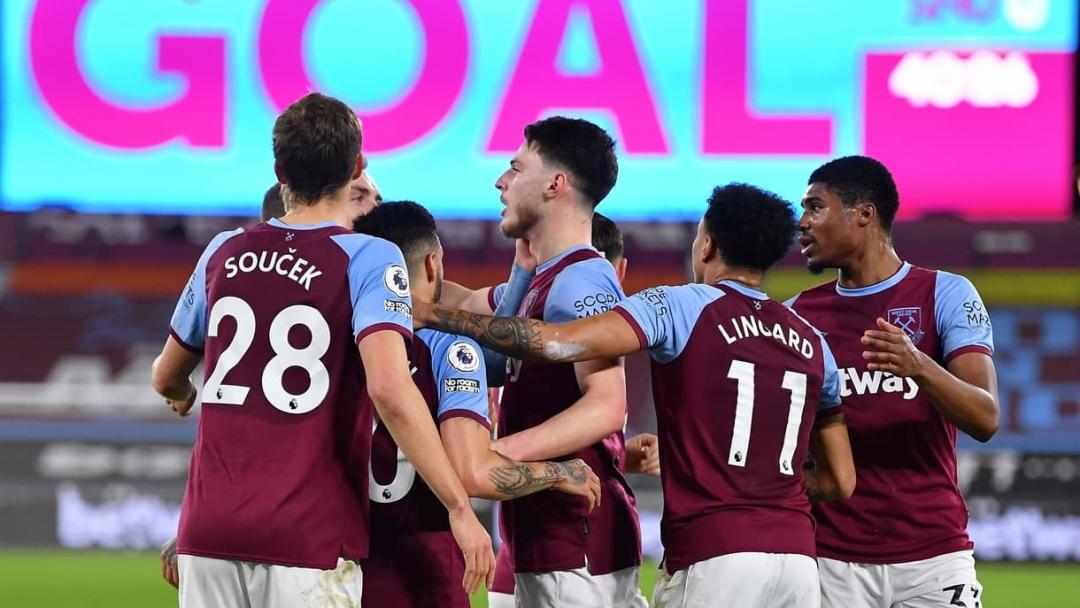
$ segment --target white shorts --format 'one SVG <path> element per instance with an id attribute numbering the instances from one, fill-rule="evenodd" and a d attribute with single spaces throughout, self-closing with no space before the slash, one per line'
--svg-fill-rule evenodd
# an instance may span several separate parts
<path id="1" fill-rule="evenodd" d="M 261 608 L 302 608 L 328 606 L 360 608 L 363 575 L 360 566 L 354 561 L 339 559 L 336 570 L 328 570 L 282 566 L 255 562 L 226 560 L 180 554 L 178 558 L 180 581 L 179 594 L 180 608 L 210 608 L 232 606 L 257 606 Z"/>
<path id="2" fill-rule="evenodd" d="M 511 594 L 492 592 L 488 591 L 488 608 L 515 608 L 515 595 Z"/>
<path id="3" fill-rule="evenodd" d="M 639 590 L 639 567 L 635 566 L 604 575 L 591 575 L 585 567 L 572 570 L 541 573 L 515 573 L 515 600 L 517 608 L 645 608 L 649 605 Z"/>
<path id="4" fill-rule="evenodd" d="M 743 552 L 723 555 L 695 563 L 684 569 L 671 573 L 669 577 L 659 576 L 653 598 L 653 608 L 702 608 L 720 605 L 736 607 L 779 608 L 818 608 L 820 597 L 817 569 L 814 559 L 805 555 Z"/>
<path id="5" fill-rule="evenodd" d="M 948 608 L 959 606 L 970 608 L 982 608 L 982 587 L 977 580 L 972 550 L 944 554 L 924 560 L 893 564 L 866 564 L 847 562 L 826 558 L 818 558 L 823 608 Z"/>

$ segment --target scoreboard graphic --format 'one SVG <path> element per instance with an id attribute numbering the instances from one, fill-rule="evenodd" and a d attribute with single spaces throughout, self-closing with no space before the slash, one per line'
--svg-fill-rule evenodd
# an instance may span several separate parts
<path id="1" fill-rule="evenodd" d="M 697 219 L 711 186 L 732 181 L 755 183 L 797 201 L 812 169 L 830 158 L 850 154 L 873 154 L 893 169 L 901 188 L 903 219 L 948 212 L 970 219 L 1062 220 L 1070 213 L 1076 0 L 810 0 L 687 0 L 675 3 L 646 0 L 229 0 L 5 0 L 0 7 L 0 210 L 28 210 L 55 204 L 83 211 L 252 215 L 273 178 L 270 131 L 276 112 L 312 89 L 347 100 L 363 118 L 371 171 L 389 198 L 414 198 L 445 218 L 495 218 L 499 205 L 493 183 L 522 138 L 522 126 L 547 114 L 568 113 L 597 120 L 619 141 L 620 182 L 601 210 L 616 219 Z"/>

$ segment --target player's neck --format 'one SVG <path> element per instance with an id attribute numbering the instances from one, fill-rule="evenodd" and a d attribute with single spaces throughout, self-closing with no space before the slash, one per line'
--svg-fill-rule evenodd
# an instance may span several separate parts
<path id="1" fill-rule="evenodd" d="M 882 282 L 897 273 L 904 264 L 896 253 L 890 239 L 882 239 L 871 246 L 858 253 L 856 258 L 839 269 L 839 286 L 846 288 L 857 288 L 869 286 Z"/>
<path id="2" fill-rule="evenodd" d="M 740 268 L 735 268 L 720 264 L 713 266 L 707 266 L 704 273 L 705 283 L 714 285 L 722 281 L 731 281 L 745 286 L 758 291 L 763 291 L 762 287 L 764 276 L 763 272 Z"/>
<path id="3" fill-rule="evenodd" d="M 549 216 L 540 220 L 526 235 L 529 240 L 531 248 L 539 263 L 546 262 L 572 247 L 580 245 L 591 245 L 591 218 L 584 217 L 579 213 L 564 213 Z"/>
<path id="4" fill-rule="evenodd" d="M 304 226 L 332 222 L 342 227 L 351 228 L 348 224 L 348 198 L 347 190 L 343 190 L 323 198 L 310 205 L 294 205 L 287 214 L 280 219 L 283 223 Z"/>

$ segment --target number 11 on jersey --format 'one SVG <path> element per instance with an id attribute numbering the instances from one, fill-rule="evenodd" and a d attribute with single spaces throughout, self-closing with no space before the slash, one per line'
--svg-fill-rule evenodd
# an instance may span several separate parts
<path id="1" fill-rule="evenodd" d="M 728 464 L 732 466 L 745 467 L 749 448 L 755 399 L 755 364 L 739 360 L 733 360 L 729 369 L 727 377 L 737 381 L 737 393 L 736 406 Z M 781 386 L 791 394 L 787 422 L 779 462 L 779 471 L 785 475 L 794 475 L 794 469 L 791 461 L 796 448 L 806 396 L 806 375 L 801 373 L 786 371 Z"/>

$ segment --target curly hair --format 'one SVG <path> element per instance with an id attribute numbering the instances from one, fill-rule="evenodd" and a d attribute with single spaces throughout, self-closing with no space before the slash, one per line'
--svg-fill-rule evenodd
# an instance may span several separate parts
<path id="1" fill-rule="evenodd" d="M 791 204 L 775 194 L 747 184 L 734 183 L 714 188 L 708 200 L 708 208 L 704 217 L 705 230 L 714 238 L 722 259 L 730 266 L 765 271 L 787 254 L 794 240 L 797 229 L 796 219 Z"/>
<path id="2" fill-rule="evenodd" d="M 537 146 L 538 154 L 544 160 L 561 166 L 570 172 L 575 187 L 593 208 L 603 200 L 615 185 L 618 174 L 618 164 L 614 149 L 614 142 L 607 132 L 595 124 L 586 120 L 557 116 L 553 116 L 527 125 L 524 130 L 526 141 Z"/>
<path id="3" fill-rule="evenodd" d="M 807 184 L 821 183 L 830 191 L 838 195 L 845 206 L 851 207 L 860 202 L 870 202 L 875 205 L 881 225 L 886 231 L 890 231 L 899 207 L 899 196 L 895 182 L 889 171 L 881 162 L 867 156 L 846 156 L 829 161 L 815 170 L 810 177 Z"/>

